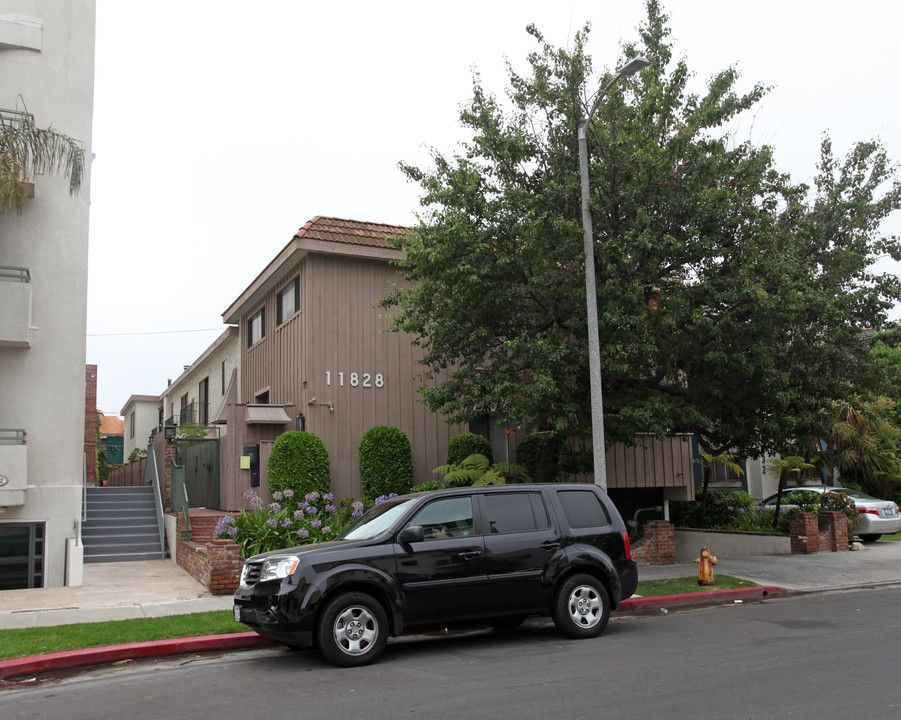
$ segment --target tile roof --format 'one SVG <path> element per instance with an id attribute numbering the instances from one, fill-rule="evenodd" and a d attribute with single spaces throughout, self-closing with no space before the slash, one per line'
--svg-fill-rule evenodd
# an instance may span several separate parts
<path id="1" fill-rule="evenodd" d="M 295 238 L 308 238 L 318 240 L 375 247 L 392 248 L 392 246 L 386 239 L 398 235 L 404 235 L 410 232 L 410 228 L 398 226 L 328 217 L 318 216 L 308 222 L 296 233 Z"/>
<path id="2" fill-rule="evenodd" d="M 103 415 L 101 419 L 101 435 L 120 435 L 124 434 L 124 419 L 113 416 Z"/>

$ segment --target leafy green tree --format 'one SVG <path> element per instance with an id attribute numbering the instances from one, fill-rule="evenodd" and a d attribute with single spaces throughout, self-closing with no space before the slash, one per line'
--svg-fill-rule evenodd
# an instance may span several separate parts
<path id="1" fill-rule="evenodd" d="M 637 42 L 622 46 L 623 59 L 645 54 L 651 66 L 608 92 L 588 133 L 607 443 L 629 442 L 638 431 L 664 436 L 691 431 L 711 453 L 756 457 L 818 432 L 819 408 L 875 381 L 860 330 L 880 326 L 901 292 L 897 278 L 872 271 L 877 255 L 901 256 L 898 238 L 879 235 L 881 220 L 901 206 L 897 171 L 879 142 L 857 143 L 843 162 L 836 160 L 826 136 L 813 188 L 796 183 L 775 168 L 771 148 L 744 141 L 726 128 L 765 97 L 766 87 L 757 84 L 744 94 L 736 90 L 738 73 L 732 66 L 713 76 L 701 94 L 687 92 L 687 62 L 674 59 L 666 17 L 655 0 L 649 0 Z M 476 76 L 473 96 L 459 116 L 472 138 L 452 157 L 435 151 L 431 169 L 401 164 L 402 171 L 422 187 L 420 225 L 395 243 L 406 253 L 401 266 L 412 287 L 390 293 L 382 304 L 393 313 L 394 328 L 417 336 L 433 383 L 420 390 L 429 408 L 460 422 L 490 413 L 507 424 L 567 436 L 587 436 L 591 431 L 577 137 L 577 123 L 608 74 L 596 75 L 585 49 L 589 27 L 575 35 L 568 50 L 550 46 L 535 27 L 528 28 L 538 44 L 525 75 L 511 68 L 506 104 L 485 90 Z"/>
<path id="2" fill-rule="evenodd" d="M 80 188 L 84 173 L 85 151 L 82 143 L 51 128 L 42 129 L 35 126 L 33 117 L 26 111 L 13 120 L 0 115 L 0 213 L 7 213 L 14 209 L 20 214 L 24 212 L 28 178 L 35 173 L 54 172 L 61 171 L 68 177 L 70 194 L 76 194 Z"/>

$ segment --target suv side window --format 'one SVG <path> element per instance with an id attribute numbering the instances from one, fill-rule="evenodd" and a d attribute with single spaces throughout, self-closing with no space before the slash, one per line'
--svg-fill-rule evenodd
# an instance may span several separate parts
<path id="1" fill-rule="evenodd" d="M 489 532 L 493 534 L 523 532 L 545 529 L 549 527 L 548 515 L 539 493 L 531 492 L 516 493 L 490 494 L 484 495 L 488 516 Z"/>
<path id="2" fill-rule="evenodd" d="M 570 490 L 566 491 L 558 491 L 557 496 L 570 528 L 575 529 L 601 527 L 612 524 L 606 509 L 596 494 L 590 490 Z"/>
<path id="3" fill-rule="evenodd" d="M 423 527 L 425 541 L 455 537 L 469 536 L 473 534 L 473 513 L 471 497 L 456 497 L 437 500 L 428 504 L 419 511 L 407 525 L 408 527 L 419 525 Z"/>

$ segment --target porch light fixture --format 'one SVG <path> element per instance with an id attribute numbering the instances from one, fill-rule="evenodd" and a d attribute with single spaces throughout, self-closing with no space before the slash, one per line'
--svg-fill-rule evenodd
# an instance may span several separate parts
<path id="1" fill-rule="evenodd" d="M 165 423 L 164 428 L 164 436 L 167 443 L 170 443 L 176 439 L 178 427 L 170 420 Z"/>

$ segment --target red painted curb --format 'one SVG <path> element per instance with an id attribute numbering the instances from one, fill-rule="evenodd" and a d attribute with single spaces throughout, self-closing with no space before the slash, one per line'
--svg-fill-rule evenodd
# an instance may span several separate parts
<path id="1" fill-rule="evenodd" d="M 761 600 L 775 596 L 784 595 L 788 593 L 786 589 L 775 586 L 756 586 L 758 587 L 730 589 L 671 595 L 629 598 L 620 603 L 617 612 L 630 612 L 651 609 L 686 606 L 691 605 L 703 605 L 733 602 L 737 600 Z"/>
<path id="2" fill-rule="evenodd" d="M 4 679 L 26 675 L 74 668 L 83 666 L 117 662 L 123 660 L 227 649 L 247 648 L 277 644 L 274 640 L 262 637 L 253 632 L 238 633 L 177 638 L 75 650 L 0 661 L 0 679 Z"/>

